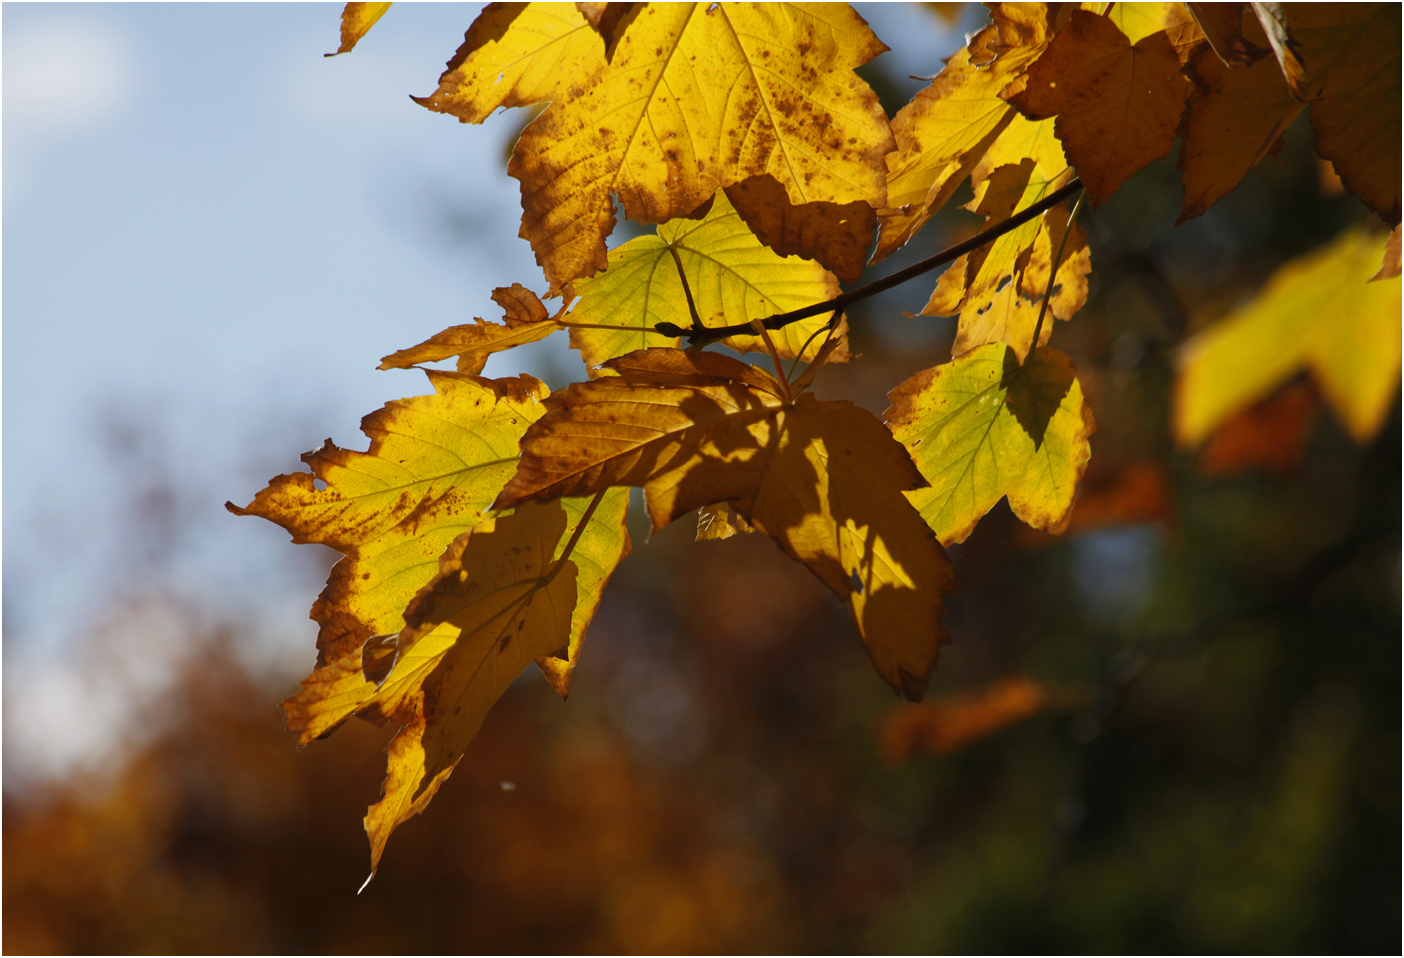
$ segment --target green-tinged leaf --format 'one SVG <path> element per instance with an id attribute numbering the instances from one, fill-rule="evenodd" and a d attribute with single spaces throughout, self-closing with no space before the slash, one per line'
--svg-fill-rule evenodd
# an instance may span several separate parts
<path id="1" fill-rule="evenodd" d="M 1369 282 L 1379 269 L 1379 251 L 1386 236 L 1352 228 L 1325 247 L 1290 262 L 1277 271 L 1256 299 L 1199 334 L 1183 350 L 1175 392 L 1174 420 L 1177 439 L 1184 446 L 1197 445 L 1231 415 L 1266 396 L 1303 368 L 1309 370 L 1351 435 L 1362 443 L 1376 436 L 1390 408 L 1400 376 L 1401 284 L 1398 277 Z"/>
<path id="2" fill-rule="evenodd" d="M 1033 352 L 1021 367 L 1011 348 L 995 342 L 945 364 L 919 373 L 889 393 L 892 404 L 884 416 L 897 439 L 906 447 L 931 487 L 905 493 L 945 546 L 964 541 L 980 518 L 1005 496 L 1014 514 L 1032 527 L 1057 533 L 1064 529 L 1070 516 L 1074 493 L 1090 457 L 1089 437 L 1096 428 L 1070 360 L 1046 346 Z"/>
<path id="3" fill-rule="evenodd" d="M 702 324 L 716 326 L 763 318 L 832 298 L 840 292 L 836 278 L 816 262 L 795 256 L 781 257 L 758 240 L 730 204 L 725 193 L 718 193 L 708 214 L 700 220 L 675 219 L 659 227 L 656 235 L 634 238 L 611 252 L 607 271 L 572 285 L 578 297 L 565 322 L 634 327 L 631 331 L 572 328 L 571 345 L 580 350 L 593 378 L 604 373 L 595 366 L 634 350 L 656 346 L 675 346 L 679 340 L 652 331 L 657 322 L 670 322 L 686 329 L 692 322 L 673 251 L 681 263 Z M 825 313 L 771 333 L 779 354 L 793 359 L 815 331 L 824 328 L 831 314 Z M 755 336 L 735 336 L 723 342 L 740 352 L 765 350 L 763 339 Z M 824 339 L 816 336 L 805 351 L 805 359 L 814 358 Z M 846 361 L 847 351 L 840 348 L 830 361 Z"/>

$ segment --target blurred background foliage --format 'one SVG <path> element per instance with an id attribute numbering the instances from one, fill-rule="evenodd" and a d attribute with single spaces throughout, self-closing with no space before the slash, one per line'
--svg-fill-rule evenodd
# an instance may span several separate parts
<path id="1" fill-rule="evenodd" d="M 1052 341 L 1079 365 L 1099 426 L 1072 530 L 1060 538 L 1029 532 L 1000 504 L 952 555 L 963 593 L 949 602 L 951 635 L 926 705 L 901 706 L 873 671 L 842 607 L 806 572 L 758 536 L 695 544 L 687 521 L 647 540 L 644 527 L 604 599 L 565 705 L 532 669 L 509 691 L 432 807 L 397 833 L 376 879 L 357 897 L 368 859 L 360 818 L 377 796 L 389 731 L 357 722 L 297 753 L 276 709 L 299 675 L 253 667 L 238 654 L 246 624 L 163 594 L 158 581 L 108 613 L 82 654 L 115 674 L 153 639 L 182 644 L 181 680 L 140 718 L 149 731 L 115 768 L 4 793 L 4 950 L 11 952 L 556 952 L 1397 952 L 1400 947 L 1400 423 L 1398 407 L 1372 445 L 1354 445 L 1303 377 L 1259 410 L 1258 447 L 1224 438 L 1217 452 L 1175 450 L 1167 425 L 1176 347 L 1252 294 L 1275 268 L 1368 216 L 1316 161 L 1302 120 L 1283 149 L 1205 216 L 1173 229 L 1180 189 L 1172 157 L 1140 173 L 1104 208 L 1083 214 L 1093 252 L 1091 301 Z M 918 370 L 949 359 L 952 321 L 904 318 L 930 289 L 921 282 L 867 302 L 849 318 L 861 361 L 824 371 L 817 392 L 883 412 L 887 390 Z M 976 218 L 952 208 L 869 278 L 897 269 L 973 231 Z M 878 62 L 864 70 L 892 113 L 920 84 Z M 133 477 L 135 504 L 176 496 L 178 475 Z M 159 554 L 173 523 L 136 524 L 135 546 Z M 574 377 L 561 360 L 553 386 Z M 322 572 L 329 556 L 303 550 Z"/>

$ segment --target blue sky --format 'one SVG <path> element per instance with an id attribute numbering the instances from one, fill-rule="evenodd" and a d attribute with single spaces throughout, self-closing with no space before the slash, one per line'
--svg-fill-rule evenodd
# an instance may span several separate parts
<path id="1" fill-rule="evenodd" d="M 425 391 L 421 373 L 374 370 L 380 356 L 475 316 L 498 317 L 490 291 L 513 282 L 545 287 L 527 244 L 518 238 L 518 185 L 506 175 L 504 151 L 522 121 L 514 112 L 471 127 L 413 105 L 407 94 L 428 94 L 479 8 L 477 4 L 398 4 L 351 55 L 325 59 L 337 43 L 339 4 L 34 4 L 3 5 L 3 492 L 6 719 L 13 723 L 21 684 L 53 723 L 92 695 L 72 679 L 73 657 L 114 602 L 156 592 L 252 619 L 263 639 L 248 656 L 297 669 L 311 664 L 315 628 L 305 615 L 324 569 L 272 524 L 227 515 L 223 501 L 247 502 L 272 474 L 300 469 L 297 455 L 327 439 L 364 449 L 358 419 L 388 400 Z M 859 4 L 881 38 L 896 47 L 894 74 L 934 74 L 959 40 L 922 11 Z M 532 371 L 558 384 L 584 372 L 558 337 L 490 362 L 487 376 Z"/>

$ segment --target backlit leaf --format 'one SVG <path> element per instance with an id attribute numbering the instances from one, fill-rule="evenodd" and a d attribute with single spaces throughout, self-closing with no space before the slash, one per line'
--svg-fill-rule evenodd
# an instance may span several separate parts
<path id="1" fill-rule="evenodd" d="M 930 486 L 905 493 L 945 546 L 964 541 L 984 514 L 1005 496 L 1014 514 L 1033 528 L 1062 532 L 1069 518 L 1075 490 L 1090 457 L 1088 438 L 1096 427 L 1069 359 L 1055 351 L 1042 346 L 1021 367 L 1011 347 L 992 343 L 946 364 L 919 373 L 888 393 L 892 404 L 884 416 L 895 437 L 906 447 Z"/>
<path id="2" fill-rule="evenodd" d="M 605 240 L 615 222 L 610 195 L 617 195 L 628 218 L 656 224 L 693 213 L 718 190 L 763 173 L 775 177 L 793 204 L 865 202 L 876 207 L 885 203 L 884 155 L 892 146 L 886 118 L 875 95 L 852 70 L 886 49 L 847 4 L 714 4 L 642 5 L 629 15 L 605 70 L 579 94 L 556 101 L 520 138 L 508 172 L 520 181 L 524 213 L 521 235 L 529 241 L 554 290 L 607 267 Z"/>
<path id="3" fill-rule="evenodd" d="M 632 331 L 571 328 L 571 345 L 580 350 L 592 377 L 602 374 L 596 365 L 641 348 L 676 345 L 677 340 L 652 331 L 657 323 L 666 321 L 685 328 L 692 323 L 673 252 L 680 260 L 703 325 L 716 326 L 762 318 L 829 299 L 839 292 L 838 281 L 819 264 L 796 256 L 782 257 L 760 242 L 728 202 L 726 193 L 719 193 L 707 215 L 700 220 L 677 219 L 659 226 L 657 235 L 638 237 L 611 251 L 606 272 L 571 284 L 578 297 L 565 322 L 635 327 Z M 782 358 L 794 358 L 814 332 L 825 327 L 831 314 L 826 313 L 775 331 L 771 336 Z M 740 352 L 765 350 L 762 338 L 748 335 L 728 338 L 725 343 Z M 806 358 L 814 358 L 823 341 L 819 336 L 807 347 Z M 831 358 L 837 361 L 847 360 L 846 350 Z"/>
<path id="4" fill-rule="evenodd" d="M 877 221 L 877 211 L 865 201 L 857 201 L 843 205 L 819 201 L 799 205 L 791 204 L 782 185 L 772 175 L 763 174 L 726 188 L 726 195 L 738 213 L 759 240 L 782 256 L 796 255 L 816 261 L 845 282 L 857 282 L 866 267 Z"/>
<path id="5" fill-rule="evenodd" d="M 359 41 L 384 14 L 392 4 L 388 2 L 350 2 L 345 5 L 341 19 L 340 45 L 337 51 L 325 56 L 333 56 L 351 51 Z"/>
<path id="6" fill-rule="evenodd" d="M 1311 105 L 1311 120 L 1317 152 L 1332 163 L 1346 187 L 1391 226 L 1400 222 L 1401 142 L 1401 11 L 1398 3 L 1255 4 L 1292 90 Z"/>
<path id="7" fill-rule="evenodd" d="M 1175 2 L 1140 2 L 1124 3 L 1112 3 L 1107 18 L 1116 25 L 1133 45 L 1152 34 L 1164 31 L 1168 40 L 1182 63 L 1186 61 L 1193 50 L 1206 38 L 1185 4 Z"/>
<path id="8" fill-rule="evenodd" d="M 298 543 L 323 543 L 342 553 L 311 613 L 319 625 L 317 670 L 303 683 L 303 691 L 284 704 L 288 727 L 304 744 L 326 733 L 369 701 L 376 687 L 362 675 L 362 648 L 372 637 L 394 635 L 404 627 L 403 612 L 410 599 L 435 573 L 440 555 L 457 536 L 480 523 L 487 508 L 516 467 L 518 438 L 543 411 L 546 386 L 530 376 L 492 381 L 449 372 L 426 371 L 437 393 L 393 402 L 363 419 L 362 430 L 372 439 L 368 452 L 345 450 L 328 443 L 303 457 L 312 472 L 278 476 L 245 509 L 227 506 L 238 515 L 260 515 L 286 528 Z M 373 644 L 372 653 L 394 651 L 383 642 Z"/>
<path id="9" fill-rule="evenodd" d="M 1197 335 L 1183 350 L 1175 391 L 1174 418 L 1176 436 L 1183 446 L 1197 445 L 1234 413 L 1263 397 L 1304 368 L 1310 371 L 1328 401 L 1356 441 L 1367 442 L 1379 431 L 1391 406 L 1400 374 L 1401 290 L 1399 278 L 1367 283 L 1376 270 L 1383 236 L 1350 229 L 1329 245 L 1280 267 L 1255 300 Z"/>
<path id="10" fill-rule="evenodd" d="M 388 773 L 381 802 L 369 809 L 364 823 L 371 842 L 373 873 L 392 830 L 426 806 L 477 733 L 489 709 L 532 661 L 561 662 L 556 656 L 578 648 L 584 629 L 598 604 L 600 593 L 628 543 L 623 524 L 628 498 L 625 489 L 607 493 L 568 557 L 562 556 L 589 505 L 583 500 L 524 504 L 511 515 L 485 521 L 453 541 L 440 560 L 438 573 L 420 590 L 406 610 L 395 663 L 369 707 L 404 726 L 388 747 Z"/>
<path id="11" fill-rule="evenodd" d="M 580 94 L 605 67 L 605 42 L 573 3 L 490 3 L 468 29 L 463 43 L 448 64 L 433 95 L 414 99 L 430 110 L 454 115 L 466 123 L 480 123 L 500 107 L 517 107 Z"/>
<path id="12" fill-rule="evenodd" d="M 725 502 L 702 507 L 698 511 L 698 523 L 696 541 L 704 541 L 725 539 L 741 533 L 750 533 L 755 531 L 746 519 L 734 511 Z"/>
<path id="13" fill-rule="evenodd" d="M 1255 63 L 1269 55 L 1270 51 L 1264 36 L 1257 36 L 1255 42 L 1244 35 L 1244 15 L 1252 17 L 1248 3 L 1190 3 L 1184 4 L 1197 22 L 1215 54 L 1227 68 L 1233 69 Z"/>
<path id="14" fill-rule="evenodd" d="M 1054 32 L 1050 14 L 1045 4 L 992 4 L 992 24 L 979 32 L 948 64 L 929 87 L 919 92 L 893 119 L 892 128 L 898 149 L 888 156 L 887 208 L 880 212 L 881 229 L 874 261 L 881 260 L 905 244 L 946 202 L 1010 122 L 1015 113 L 999 95 L 1045 50 Z M 1010 154 L 1006 162 L 1018 163 L 1022 157 Z"/>
<path id="15" fill-rule="evenodd" d="M 847 603 L 878 672 L 908 698 L 920 698 L 942 639 L 942 594 L 954 588 L 947 558 L 901 492 L 922 482 L 906 453 L 872 415 L 846 402 L 821 402 L 806 393 L 791 405 L 778 382 L 763 371 L 714 353 L 651 348 L 609 362 L 616 375 L 570 386 L 549 398 L 550 413 L 524 439 L 521 466 L 498 500 L 499 507 L 565 495 L 580 496 L 615 485 L 643 486 L 654 530 L 699 507 L 723 502 L 800 561 Z"/>
<path id="16" fill-rule="evenodd" d="M 1130 175 L 1169 152 L 1190 86 L 1179 70 L 1180 60 L 1164 33 L 1153 33 L 1133 45 L 1111 21 L 1079 9 L 1026 74 L 1025 88 L 1008 99 L 1031 120 L 1058 116 L 1054 128 L 1067 156 L 1076 167 L 1095 206 L 1105 202 Z"/>
<path id="17" fill-rule="evenodd" d="M 1050 264 L 1068 224 L 1069 211 L 1065 203 L 956 261 L 941 277 L 922 315 L 960 315 L 958 331 L 951 353 L 958 356 L 989 343 L 1007 343 L 1021 360 L 1029 351 L 1043 296 L 1047 293 Z M 985 227 L 994 226 L 1061 187 L 1071 177 L 1069 173 L 1051 180 L 1041 173 L 1035 173 L 1033 162 L 1027 159 L 1021 165 L 1000 167 L 981 183 L 968 209 L 986 215 Z M 1082 229 L 1075 224 L 1064 253 L 1048 311 L 1052 318 L 1068 320 L 1086 303 L 1090 256 Z M 1040 336 L 1040 346 L 1052 335 L 1053 321 L 1046 317 Z"/>
<path id="18" fill-rule="evenodd" d="M 1264 58 L 1249 66 L 1228 69 L 1212 48 L 1202 48 L 1189 62 L 1185 70 L 1195 82 L 1180 127 L 1182 142 L 1178 165 L 1183 175 L 1184 203 L 1177 224 L 1199 215 L 1238 186 L 1244 175 L 1270 153 L 1281 149 L 1283 134 L 1304 107 L 1291 93 L 1274 58 Z"/>

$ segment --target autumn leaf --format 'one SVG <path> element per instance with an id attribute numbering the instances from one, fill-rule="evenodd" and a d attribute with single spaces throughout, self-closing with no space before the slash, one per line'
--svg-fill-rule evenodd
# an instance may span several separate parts
<path id="1" fill-rule="evenodd" d="M 1049 11 L 1044 4 L 992 4 L 991 23 L 954 56 L 929 87 L 919 92 L 891 121 L 897 149 L 888 156 L 887 208 L 880 211 L 880 232 L 874 263 L 904 245 L 946 202 L 1016 116 L 1000 94 L 1045 50 L 1054 32 Z M 1002 151 L 993 164 L 1018 163 L 1025 154 Z M 1045 152 L 1033 157 L 1038 164 L 1051 163 L 1052 147 L 1045 138 Z M 1050 178 L 1063 170 L 1046 170 Z"/>
<path id="2" fill-rule="evenodd" d="M 919 753 L 948 754 L 1045 710 L 1054 703 L 1055 697 L 1041 684 L 1026 676 L 1013 676 L 995 682 L 984 688 L 942 697 L 922 704 L 902 706 L 885 716 L 880 733 L 881 749 L 886 760 L 893 763 L 907 760 Z"/>
<path id="3" fill-rule="evenodd" d="M 755 530 L 746 519 L 724 502 L 702 507 L 698 511 L 698 521 L 696 541 L 705 541 L 726 539 L 738 534 L 755 532 Z"/>
<path id="4" fill-rule="evenodd" d="M 1266 37 L 1259 35 L 1255 42 L 1245 35 L 1244 26 L 1249 3 L 1190 3 L 1184 4 L 1200 27 L 1212 50 L 1229 70 L 1257 63 L 1271 52 L 1266 43 Z"/>
<path id="5" fill-rule="evenodd" d="M 865 201 L 840 204 L 818 201 L 797 205 L 791 203 L 781 183 L 769 174 L 761 174 L 726 188 L 726 195 L 738 214 L 760 241 L 782 256 L 798 256 L 815 261 L 845 282 L 856 282 L 865 271 L 877 221 L 877 211 Z"/>
<path id="6" fill-rule="evenodd" d="M 1351 435 L 1363 444 L 1382 428 L 1400 376 L 1401 290 L 1399 278 L 1367 283 L 1376 270 L 1382 237 L 1352 228 L 1325 247 L 1281 266 L 1254 300 L 1196 336 L 1182 351 L 1175 389 L 1174 418 L 1175 433 L 1182 446 L 1198 445 L 1230 416 L 1263 397 L 1301 370 L 1308 369 Z"/>
<path id="7" fill-rule="evenodd" d="M 1386 239 L 1382 262 L 1380 269 L 1371 280 L 1373 282 L 1399 276 L 1401 275 L 1401 231 L 1401 225 L 1395 226 Z"/>
<path id="8" fill-rule="evenodd" d="M 1148 523 L 1163 520 L 1171 514 L 1173 507 L 1173 491 L 1164 466 L 1156 459 L 1140 459 L 1128 463 L 1113 474 L 1097 482 L 1085 480 L 1079 489 L 1066 531 L 1070 534 L 1117 526 Z"/>
<path id="9" fill-rule="evenodd" d="M 1317 153 L 1332 163 L 1346 187 L 1391 226 L 1400 223 L 1401 139 L 1400 4 L 1393 3 L 1292 4 L 1254 4 L 1292 91 L 1311 105 L 1311 120 Z"/>
<path id="10" fill-rule="evenodd" d="M 505 320 L 503 324 L 489 323 L 477 318 L 474 323 L 454 326 L 413 347 L 396 352 L 383 358 L 378 369 L 405 368 L 421 363 L 438 361 L 454 356 L 458 356 L 457 370 L 474 376 L 481 373 L 489 357 L 495 353 L 543 339 L 562 327 L 549 320 L 547 310 L 535 294 L 519 284 L 494 290 L 492 298 L 504 308 Z"/>
<path id="11" fill-rule="evenodd" d="M 488 506 L 515 469 L 519 436 L 542 413 L 547 387 L 530 376 L 493 381 L 442 371 L 426 371 L 436 394 L 391 402 L 362 421 L 362 430 L 372 439 L 368 452 L 341 449 L 329 443 L 302 458 L 313 471 L 276 477 L 246 508 L 226 506 L 237 515 L 260 515 L 286 528 L 298 543 L 322 543 L 342 553 L 311 613 L 320 626 L 317 669 L 284 705 L 288 727 L 304 744 L 324 734 L 369 701 L 375 686 L 362 675 L 362 647 L 373 638 L 397 634 L 403 627 L 403 610 L 418 589 L 434 575 L 438 558 L 457 536 L 481 522 Z M 386 653 L 385 643 L 377 643 L 371 651 Z"/>
<path id="12" fill-rule="evenodd" d="M 559 99 L 521 135 L 508 172 L 520 181 L 524 213 L 521 235 L 528 239 L 555 292 L 571 280 L 596 274 L 607 266 L 605 239 L 615 222 L 610 195 L 617 195 L 629 219 L 656 224 L 693 213 L 718 190 L 764 173 L 778 180 L 792 204 L 865 202 L 875 207 L 885 204 L 883 157 L 892 147 L 887 121 L 875 94 L 852 71 L 886 49 L 848 6 L 831 4 L 697 4 L 640 5 L 631 13 L 605 70 L 579 94 Z"/>
<path id="13" fill-rule="evenodd" d="M 720 325 L 762 318 L 832 298 L 840 291 L 836 278 L 814 262 L 795 257 L 783 257 L 761 244 L 730 204 L 725 193 L 718 193 L 708 214 L 700 220 L 677 219 L 658 227 L 657 235 L 637 237 L 610 252 L 608 270 L 571 285 L 579 297 L 566 318 L 567 323 L 633 327 L 633 330 L 571 328 L 571 345 L 579 350 L 593 378 L 602 374 L 597 365 L 637 349 L 676 345 L 679 340 L 654 332 L 656 323 L 669 322 L 686 329 L 692 322 L 677 264 L 681 265 L 703 325 Z M 813 359 L 823 342 L 812 334 L 826 326 L 832 313 L 826 313 L 775 331 L 771 336 L 782 358 L 794 358 L 809 341 L 804 358 Z M 740 352 L 766 350 L 763 339 L 748 335 L 724 339 L 725 344 Z M 849 356 L 844 349 L 830 359 L 844 362 Z"/>
<path id="14" fill-rule="evenodd" d="M 1303 108 L 1303 104 L 1291 93 L 1274 58 L 1261 59 L 1251 65 L 1228 69 L 1214 49 L 1205 47 L 1194 55 L 1185 69 L 1196 86 L 1189 97 L 1179 130 L 1182 140 L 1178 165 L 1183 177 L 1184 203 L 1176 225 L 1199 215 L 1238 186 L 1245 174 L 1266 156 L 1282 148 L 1282 136 Z M 1245 29 L 1251 33 L 1257 22 L 1250 16 L 1245 19 Z"/>
<path id="15" fill-rule="evenodd" d="M 1011 347 L 997 343 L 981 347 L 944 365 L 920 372 L 888 393 L 892 405 L 883 416 L 894 436 L 905 446 L 930 486 L 905 493 L 945 546 L 964 541 L 984 514 L 1005 496 L 1016 516 L 1034 528 L 1061 533 L 1068 520 L 1075 490 L 1090 457 L 1088 438 L 1096 427 L 1069 359 L 1046 346 L 1034 351 L 1022 366 Z"/>
<path id="16" fill-rule="evenodd" d="M 1306 382 L 1293 382 L 1270 397 L 1231 416 L 1222 423 L 1205 444 L 1196 460 L 1197 467 L 1207 476 L 1229 476 L 1255 467 L 1277 477 L 1285 477 L 1296 470 L 1301 461 L 1311 426 L 1315 421 L 1318 404 L 1313 390 Z"/>
<path id="17" fill-rule="evenodd" d="M 1169 152 L 1190 87 L 1179 71 L 1179 58 L 1164 32 L 1150 34 L 1133 45 L 1113 22 L 1079 9 L 1027 72 L 1024 89 L 1007 97 L 1028 118 L 1042 120 L 1056 115 L 1055 131 L 1067 155 L 1086 184 L 1094 206 L 1104 203 L 1130 175 Z"/>
<path id="18" fill-rule="evenodd" d="M 388 2 L 350 2 L 345 5 L 341 19 L 340 45 L 338 50 L 324 56 L 333 56 L 352 51 L 359 41 L 384 14 L 392 4 Z"/>
<path id="19" fill-rule="evenodd" d="M 699 507 L 723 502 L 812 571 L 848 604 L 878 673 L 910 699 L 920 698 L 945 633 L 941 625 L 942 595 L 955 587 L 946 557 L 901 492 L 922 482 L 907 455 L 873 416 L 847 402 L 821 402 L 805 392 L 792 404 L 780 383 L 763 371 L 715 353 L 649 349 L 609 361 L 617 375 L 570 386 L 549 398 L 547 416 L 524 437 L 521 466 L 496 503 L 500 507 L 561 496 L 578 496 L 616 485 L 642 486 L 654 530 Z"/>
<path id="20" fill-rule="evenodd" d="M 1021 361 L 1033 346 L 1048 342 L 1054 323 L 1044 323 L 1038 344 L 1031 343 L 1043 299 L 1048 292 L 1050 265 L 1067 229 L 1069 213 L 1065 206 L 1050 211 L 997 238 L 993 242 L 955 261 L 941 276 L 921 315 L 960 315 L 952 354 L 958 356 L 989 343 L 1007 343 Z M 1066 173 L 1051 180 L 1034 172 L 1033 160 L 1025 159 L 1020 165 L 1001 167 L 981 183 L 968 209 L 986 216 L 985 228 L 996 225 L 1062 187 L 1070 177 Z M 1069 320 L 1086 302 L 1091 264 L 1083 230 L 1074 224 L 1058 273 L 1060 280 L 1053 288 L 1048 311 L 1056 319 Z"/>
<path id="21" fill-rule="evenodd" d="M 605 42 L 586 17 L 571 3 L 499 3 L 487 5 L 465 34 L 464 41 L 447 65 L 434 94 L 413 99 L 432 111 L 451 114 L 465 123 L 479 124 L 500 107 L 514 107 L 579 95 L 605 67 Z"/>
<path id="22" fill-rule="evenodd" d="M 624 489 L 606 493 L 595 507 L 583 500 L 524 504 L 511 515 L 487 520 L 455 539 L 439 560 L 439 571 L 409 603 L 394 665 L 367 708 L 404 726 L 389 746 L 388 773 L 381 802 L 369 809 L 364 823 L 372 845 L 372 875 L 393 829 L 424 809 L 470 745 L 492 705 L 531 661 L 562 662 L 558 654 L 577 650 L 609 576 L 628 546 L 623 524 L 629 497 Z"/>
<path id="23" fill-rule="evenodd" d="M 1181 63 L 1184 63 L 1205 38 L 1205 34 L 1185 4 L 1177 2 L 1143 2 L 1121 3 L 1111 3 L 1105 17 L 1115 24 L 1133 45 L 1155 33 L 1164 32 Z M 1214 6 L 1229 6 L 1229 4 L 1217 4 Z"/>

